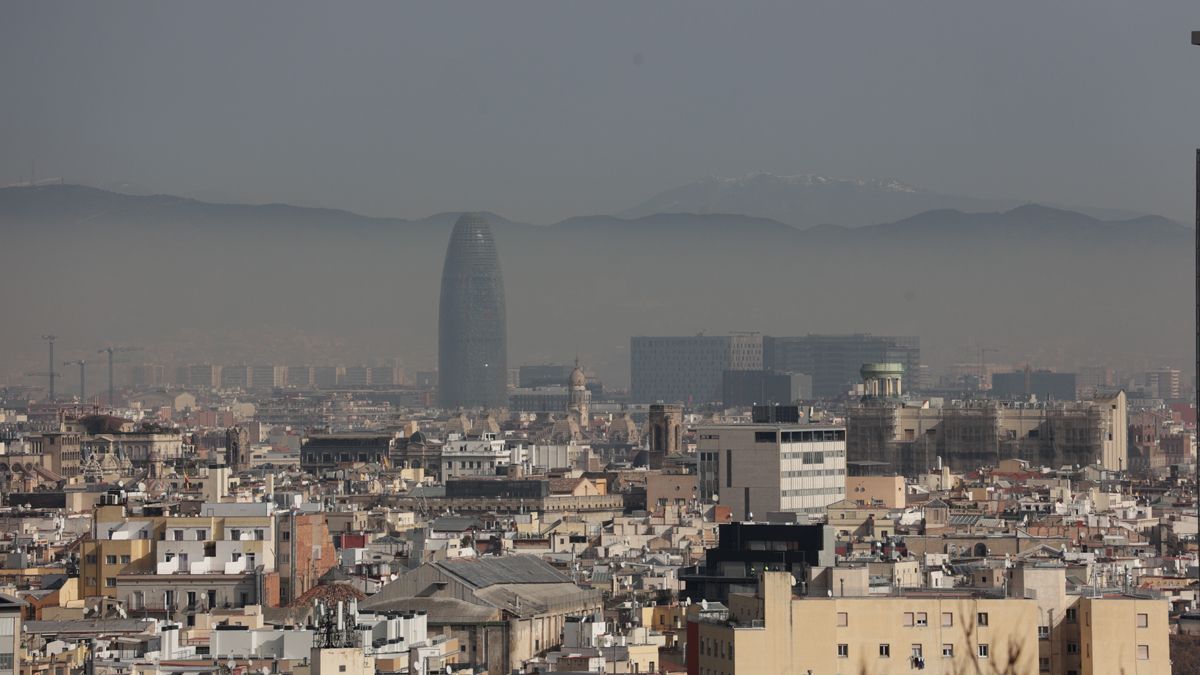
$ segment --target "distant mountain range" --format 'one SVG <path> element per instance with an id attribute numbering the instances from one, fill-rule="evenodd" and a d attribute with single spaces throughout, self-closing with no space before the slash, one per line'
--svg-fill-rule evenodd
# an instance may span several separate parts
<path id="1" fill-rule="evenodd" d="M 767 217 L 719 214 L 656 213 L 635 217 L 587 216 L 538 227 L 487 214 L 495 232 L 508 295 L 510 365 L 580 358 L 612 384 L 628 381 L 628 336 L 756 330 L 772 334 L 855 332 L 919 335 L 928 362 L 974 361 L 978 345 L 1004 348 L 996 358 L 1044 367 L 1109 362 L 1136 368 L 1191 359 L 1192 232 L 1157 216 L 1109 221 L 1072 211 L 1028 204 L 1001 211 L 973 213 L 941 209 L 862 228 L 827 225 L 803 228 Z M 216 204 L 169 196 L 130 196 L 77 185 L 0 189 L 0 285 L 7 328 L 0 332 L 0 373 L 22 373 L 41 352 L 38 334 L 57 333 L 65 359 L 72 344 L 101 346 L 108 342 L 144 345 L 150 358 L 238 362 L 403 357 L 411 366 L 435 363 L 438 283 L 446 244 L 457 212 L 410 220 L 365 217 L 344 211 L 277 205 Z"/>
<path id="2" fill-rule="evenodd" d="M 800 227 L 830 224 L 846 226 L 856 226 L 890 222 L 910 217 L 927 211 L 948 209 L 970 212 L 1004 211 L 1020 205 L 1016 200 L 990 199 L 936 193 L 895 181 L 841 179 L 813 174 L 782 176 L 764 172 L 758 172 L 739 177 L 710 177 L 667 190 L 620 214 L 626 217 L 637 217 L 658 213 L 737 214 L 767 218 Z M 1101 218 L 1128 218 L 1139 214 L 1106 209 L 1076 209 Z"/>

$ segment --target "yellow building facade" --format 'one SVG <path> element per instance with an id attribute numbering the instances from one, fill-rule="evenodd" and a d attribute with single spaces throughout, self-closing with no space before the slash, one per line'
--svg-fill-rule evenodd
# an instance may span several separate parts
<path id="1" fill-rule="evenodd" d="M 842 674 L 865 675 L 919 671 L 936 674 L 978 673 L 982 675 L 1052 673 L 1067 675 L 1096 675 L 1119 672 L 1160 675 L 1170 674 L 1166 602 L 1125 597 L 1088 598 L 1063 594 L 1063 621 L 1078 622 L 1079 632 L 1050 630 L 1042 609 L 1048 599 L 974 596 L 966 593 L 915 592 L 901 596 L 824 597 L 792 598 L 793 578 L 787 572 L 766 572 L 760 579 L 758 594 L 730 596 L 728 620 L 696 623 L 694 660 L 688 663 L 689 675 L 738 675 L 768 673 L 777 675 Z"/>

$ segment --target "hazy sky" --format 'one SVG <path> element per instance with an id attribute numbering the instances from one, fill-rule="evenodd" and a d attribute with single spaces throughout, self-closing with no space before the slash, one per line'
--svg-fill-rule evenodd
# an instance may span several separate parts
<path id="1" fill-rule="evenodd" d="M 894 179 L 945 192 L 1141 210 L 1191 221 L 1194 149 L 1200 142 L 1200 47 L 1189 46 L 1189 29 L 1200 29 L 1200 3 L 1195 0 L 1018 2 L 655 2 L 205 3 L 47 2 L 6 2 L 0 13 L 0 184 L 26 179 L 33 159 L 39 176 L 226 200 L 273 201 L 340 207 L 371 214 L 418 217 L 442 210 L 489 209 L 513 218 L 547 222 L 573 214 L 620 211 L 663 189 L 709 175 L 737 175 L 756 170 Z"/>

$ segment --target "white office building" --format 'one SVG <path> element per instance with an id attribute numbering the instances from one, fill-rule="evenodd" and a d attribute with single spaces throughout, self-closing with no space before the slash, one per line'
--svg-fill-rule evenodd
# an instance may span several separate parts
<path id="1" fill-rule="evenodd" d="M 769 512 L 791 512 L 817 515 L 823 513 L 826 506 L 845 498 L 846 452 L 846 432 L 844 427 L 816 425 L 741 424 L 704 426 L 698 429 L 698 492 L 702 500 L 713 501 L 731 508 L 734 520 L 748 520 L 755 516 L 764 519 Z"/>

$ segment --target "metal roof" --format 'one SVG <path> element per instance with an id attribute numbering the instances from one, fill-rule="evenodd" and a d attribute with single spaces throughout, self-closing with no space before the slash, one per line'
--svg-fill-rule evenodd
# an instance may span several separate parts
<path id="1" fill-rule="evenodd" d="M 476 588 L 484 588 L 495 584 L 550 583 L 570 583 L 570 579 L 537 556 L 529 555 L 512 555 L 499 557 L 456 558 L 439 561 L 434 564 L 444 571 L 461 579 L 465 583 Z"/>

